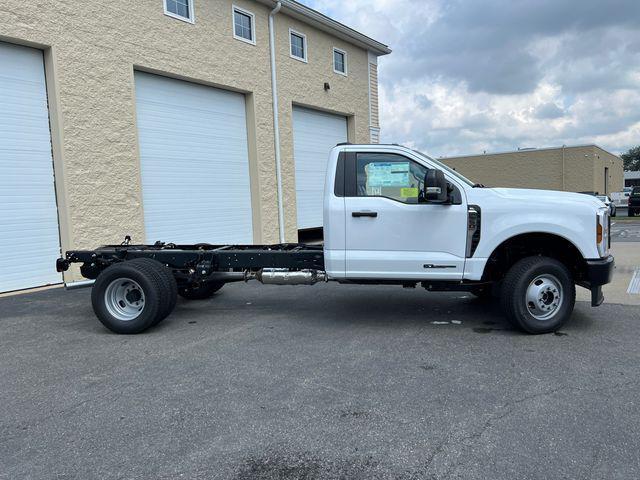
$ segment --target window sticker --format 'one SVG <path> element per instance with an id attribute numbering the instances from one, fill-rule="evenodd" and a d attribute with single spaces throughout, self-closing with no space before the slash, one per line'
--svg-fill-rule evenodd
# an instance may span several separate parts
<path id="1" fill-rule="evenodd" d="M 370 196 L 381 196 L 382 194 L 382 187 L 367 187 L 367 195 Z"/>
<path id="2" fill-rule="evenodd" d="M 417 198 L 419 195 L 419 189 L 417 188 L 401 188 L 401 191 L 400 196 L 404 198 Z"/>
<path id="3" fill-rule="evenodd" d="M 365 165 L 365 172 L 367 176 L 367 181 L 366 183 L 367 189 L 375 187 L 410 187 L 409 179 L 410 167 L 410 162 L 395 162 L 381 163 L 373 162 Z"/>

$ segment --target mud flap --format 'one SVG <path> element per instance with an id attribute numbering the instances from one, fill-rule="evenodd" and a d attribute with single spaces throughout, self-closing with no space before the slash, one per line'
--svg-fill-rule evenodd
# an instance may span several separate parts
<path id="1" fill-rule="evenodd" d="M 594 307 L 600 306 L 604 301 L 604 297 L 601 286 L 593 286 L 595 287 L 591 287 L 591 306 Z"/>

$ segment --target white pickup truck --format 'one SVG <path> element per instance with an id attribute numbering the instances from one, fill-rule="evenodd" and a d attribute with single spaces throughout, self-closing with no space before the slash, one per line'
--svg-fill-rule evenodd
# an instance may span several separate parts
<path id="1" fill-rule="evenodd" d="M 341 283 L 383 284 L 413 287 L 420 285 L 431 291 L 467 291 L 479 297 L 499 297 L 506 317 L 514 326 L 532 334 L 556 331 L 569 319 L 574 309 L 576 285 L 590 289 L 593 307 L 603 303 L 601 286 L 610 282 L 615 262 L 609 252 L 609 215 L 606 207 L 595 197 L 566 192 L 485 187 L 474 183 L 441 163 L 417 151 L 397 145 L 364 145 L 342 144 L 331 150 L 325 182 L 324 205 L 324 245 L 285 244 L 269 245 L 180 245 L 158 242 L 153 245 L 107 245 L 94 250 L 70 251 L 56 263 L 58 271 L 66 271 L 72 263 L 80 263 L 82 276 L 94 280 L 92 302 L 97 317 L 107 327 L 118 333 L 139 333 L 163 320 L 176 306 L 176 294 L 189 299 L 209 298 L 227 282 L 256 280 L 269 284 L 291 285 L 333 281 Z"/>

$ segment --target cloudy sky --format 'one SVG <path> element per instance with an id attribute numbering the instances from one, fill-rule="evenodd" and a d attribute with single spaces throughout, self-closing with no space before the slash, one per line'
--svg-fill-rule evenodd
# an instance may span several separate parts
<path id="1" fill-rule="evenodd" d="M 382 141 L 408 144 L 437 156 L 509 150 L 525 147 L 539 147 L 595 143 L 617 154 L 640 142 L 640 0 L 302 0 L 308 5 L 390 46 L 395 52 L 380 59 Z"/>

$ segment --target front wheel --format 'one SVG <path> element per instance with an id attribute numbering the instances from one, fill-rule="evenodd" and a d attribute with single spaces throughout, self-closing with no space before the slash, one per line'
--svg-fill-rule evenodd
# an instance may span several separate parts
<path id="1" fill-rule="evenodd" d="M 575 286 L 568 268 L 557 260 L 547 257 L 538 256 L 524 258 L 512 266 L 505 277 L 502 290 L 501 301 L 503 309 L 508 319 L 512 324 L 529 333 L 536 334 L 554 332 L 561 328 L 571 316 L 575 302 Z"/>

